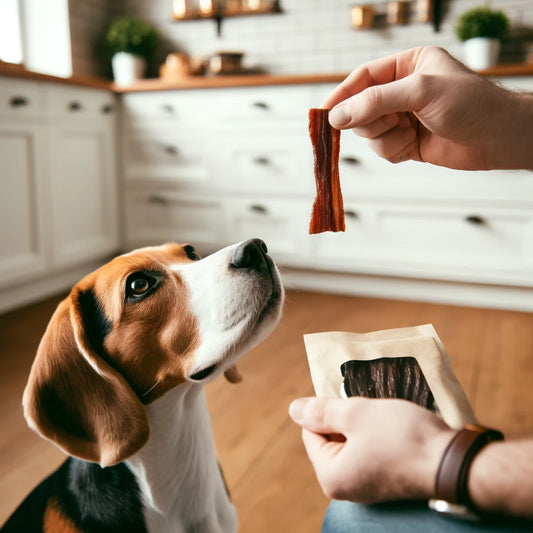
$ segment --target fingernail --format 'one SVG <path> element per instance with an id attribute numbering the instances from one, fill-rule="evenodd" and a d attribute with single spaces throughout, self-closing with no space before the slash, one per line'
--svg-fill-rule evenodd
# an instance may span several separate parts
<path id="1" fill-rule="evenodd" d="M 335 127 L 340 128 L 348 124 L 351 120 L 351 116 L 346 105 L 341 105 L 333 108 L 329 113 L 329 121 L 331 125 Z"/>
<path id="2" fill-rule="evenodd" d="M 303 420 L 303 412 L 308 400 L 306 399 L 297 399 L 292 402 L 289 407 L 289 414 L 293 421 L 300 424 Z"/>

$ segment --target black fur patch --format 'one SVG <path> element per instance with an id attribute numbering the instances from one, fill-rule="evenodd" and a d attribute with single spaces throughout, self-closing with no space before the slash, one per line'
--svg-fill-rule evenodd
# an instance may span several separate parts
<path id="1" fill-rule="evenodd" d="M 104 358 L 105 350 L 103 345 L 105 338 L 111 330 L 112 325 L 105 315 L 101 305 L 95 295 L 93 290 L 89 290 L 79 293 L 78 299 L 85 331 L 90 344 L 94 351 Z"/>
<path id="2" fill-rule="evenodd" d="M 147 533 L 142 510 L 143 506 L 140 497 L 139 489 L 135 478 L 131 471 L 122 463 L 108 468 L 102 468 L 96 464 L 69 458 L 52 474 L 39 485 L 34 490 L 8 520 L 2 529 L 2 533 L 27 533 L 42 532 L 44 511 L 49 500 L 53 499 L 56 506 L 66 518 L 70 519 L 81 532 L 88 533 L 114 533 L 118 532 L 139 533 Z"/>

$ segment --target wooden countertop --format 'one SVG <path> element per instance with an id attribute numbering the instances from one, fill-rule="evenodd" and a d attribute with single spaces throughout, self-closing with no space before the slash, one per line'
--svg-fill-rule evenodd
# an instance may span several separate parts
<path id="1" fill-rule="evenodd" d="M 129 86 L 119 86 L 112 82 L 101 78 L 86 76 L 73 76 L 69 78 L 63 78 L 29 71 L 18 65 L 0 62 L 0 76 L 56 82 L 69 85 L 90 87 L 111 90 L 117 93 L 190 89 L 261 86 L 324 83 L 339 83 L 346 77 L 348 73 L 326 74 L 315 74 L 281 75 L 259 74 L 218 76 L 191 76 L 173 79 L 163 79 L 157 78 L 140 80 Z M 533 62 L 513 65 L 502 65 L 479 72 L 485 76 L 497 77 L 516 76 L 533 76 Z"/>
<path id="2" fill-rule="evenodd" d="M 172 79 L 165 79 L 161 78 L 140 80 L 129 86 L 125 87 L 120 87 L 113 83 L 113 90 L 120 93 L 169 90 L 215 88 L 240 87 L 277 85 L 287 85 L 321 83 L 338 83 L 346 77 L 347 73 L 339 73 L 337 74 L 292 75 L 249 74 L 243 75 L 209 76 L 190 76 Z"/>
<path id="3" fill-rule="evenodd" d="M 173 79 L 148 79 L 140 80 L 129 86 L 125 87 L 113 85 L 113 90 L 118 93 L 171 90 L 212 88 L 262 86 L 273 85 L 287 85 L 321 83 L 340 83 L 349 73 L 338 73 L 336 74 L 294 75 L 275 75 L 261 74 L 218 76 L 205 77 L 201 76 L 192 76 Z M 503 65 L 478 72 L 483 76 L 494 77 L 529 76 L 533 76 L 533 62 L 513 65 Z"/>
<path id="4" fill-rule="evenodd" d="M 102 89 L 112 90 L 113 83 L 109 80 L 106 80 L 102 78 L 87 76 L 74 76 L 67 78 L 38 73 L 27 70 L 22 66 L 0 61 L 0 76 L 12 77 L 22 79 L 30 79 L 38 81 L 48 81 L 55 82 L 67 85 L 81 86 Z"/>

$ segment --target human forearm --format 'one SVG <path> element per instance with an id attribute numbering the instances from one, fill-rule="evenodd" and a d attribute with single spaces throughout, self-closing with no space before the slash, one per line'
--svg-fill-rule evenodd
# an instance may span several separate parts
<path id="1" fill-rule="evenodd" d="M 526 518 L 533 518 L 533 439 L 506 441 L 493 443 L 483 449 L 474 460 L 471 467 L 469 481 L 469 490 L 471 499 L 481 510 Z"/>
<path id="2" fill-rule="evenodd" d="M 488 121 L 488 127 L 486 131 L 486 142 L 484 146 L 484 158 L 487 162 L 486 169 L 526 169 L 533 170 L 533 93 L 523 93 L 507 91 L 498 87 L 494 98 L 501 98 L 500 104 L 486 111 L 493 114 Z"/>

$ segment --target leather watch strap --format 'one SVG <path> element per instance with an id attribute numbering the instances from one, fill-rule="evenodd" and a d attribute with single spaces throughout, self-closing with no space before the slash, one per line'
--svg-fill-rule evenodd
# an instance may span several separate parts
<path id="1" fill-rule="evenodd" d="M 503 434 L 499 431 L 482 426 L 471 424 L 458 431 L 448 445 L 441 459 L 437 473 L 435 487 L 436 499 L 466 505 L 470 508 L 474 507 L 469 495 L 468 484 L 468 476 L 473 459 L 482 448 L 491 442 L 504 439 Z"/>

